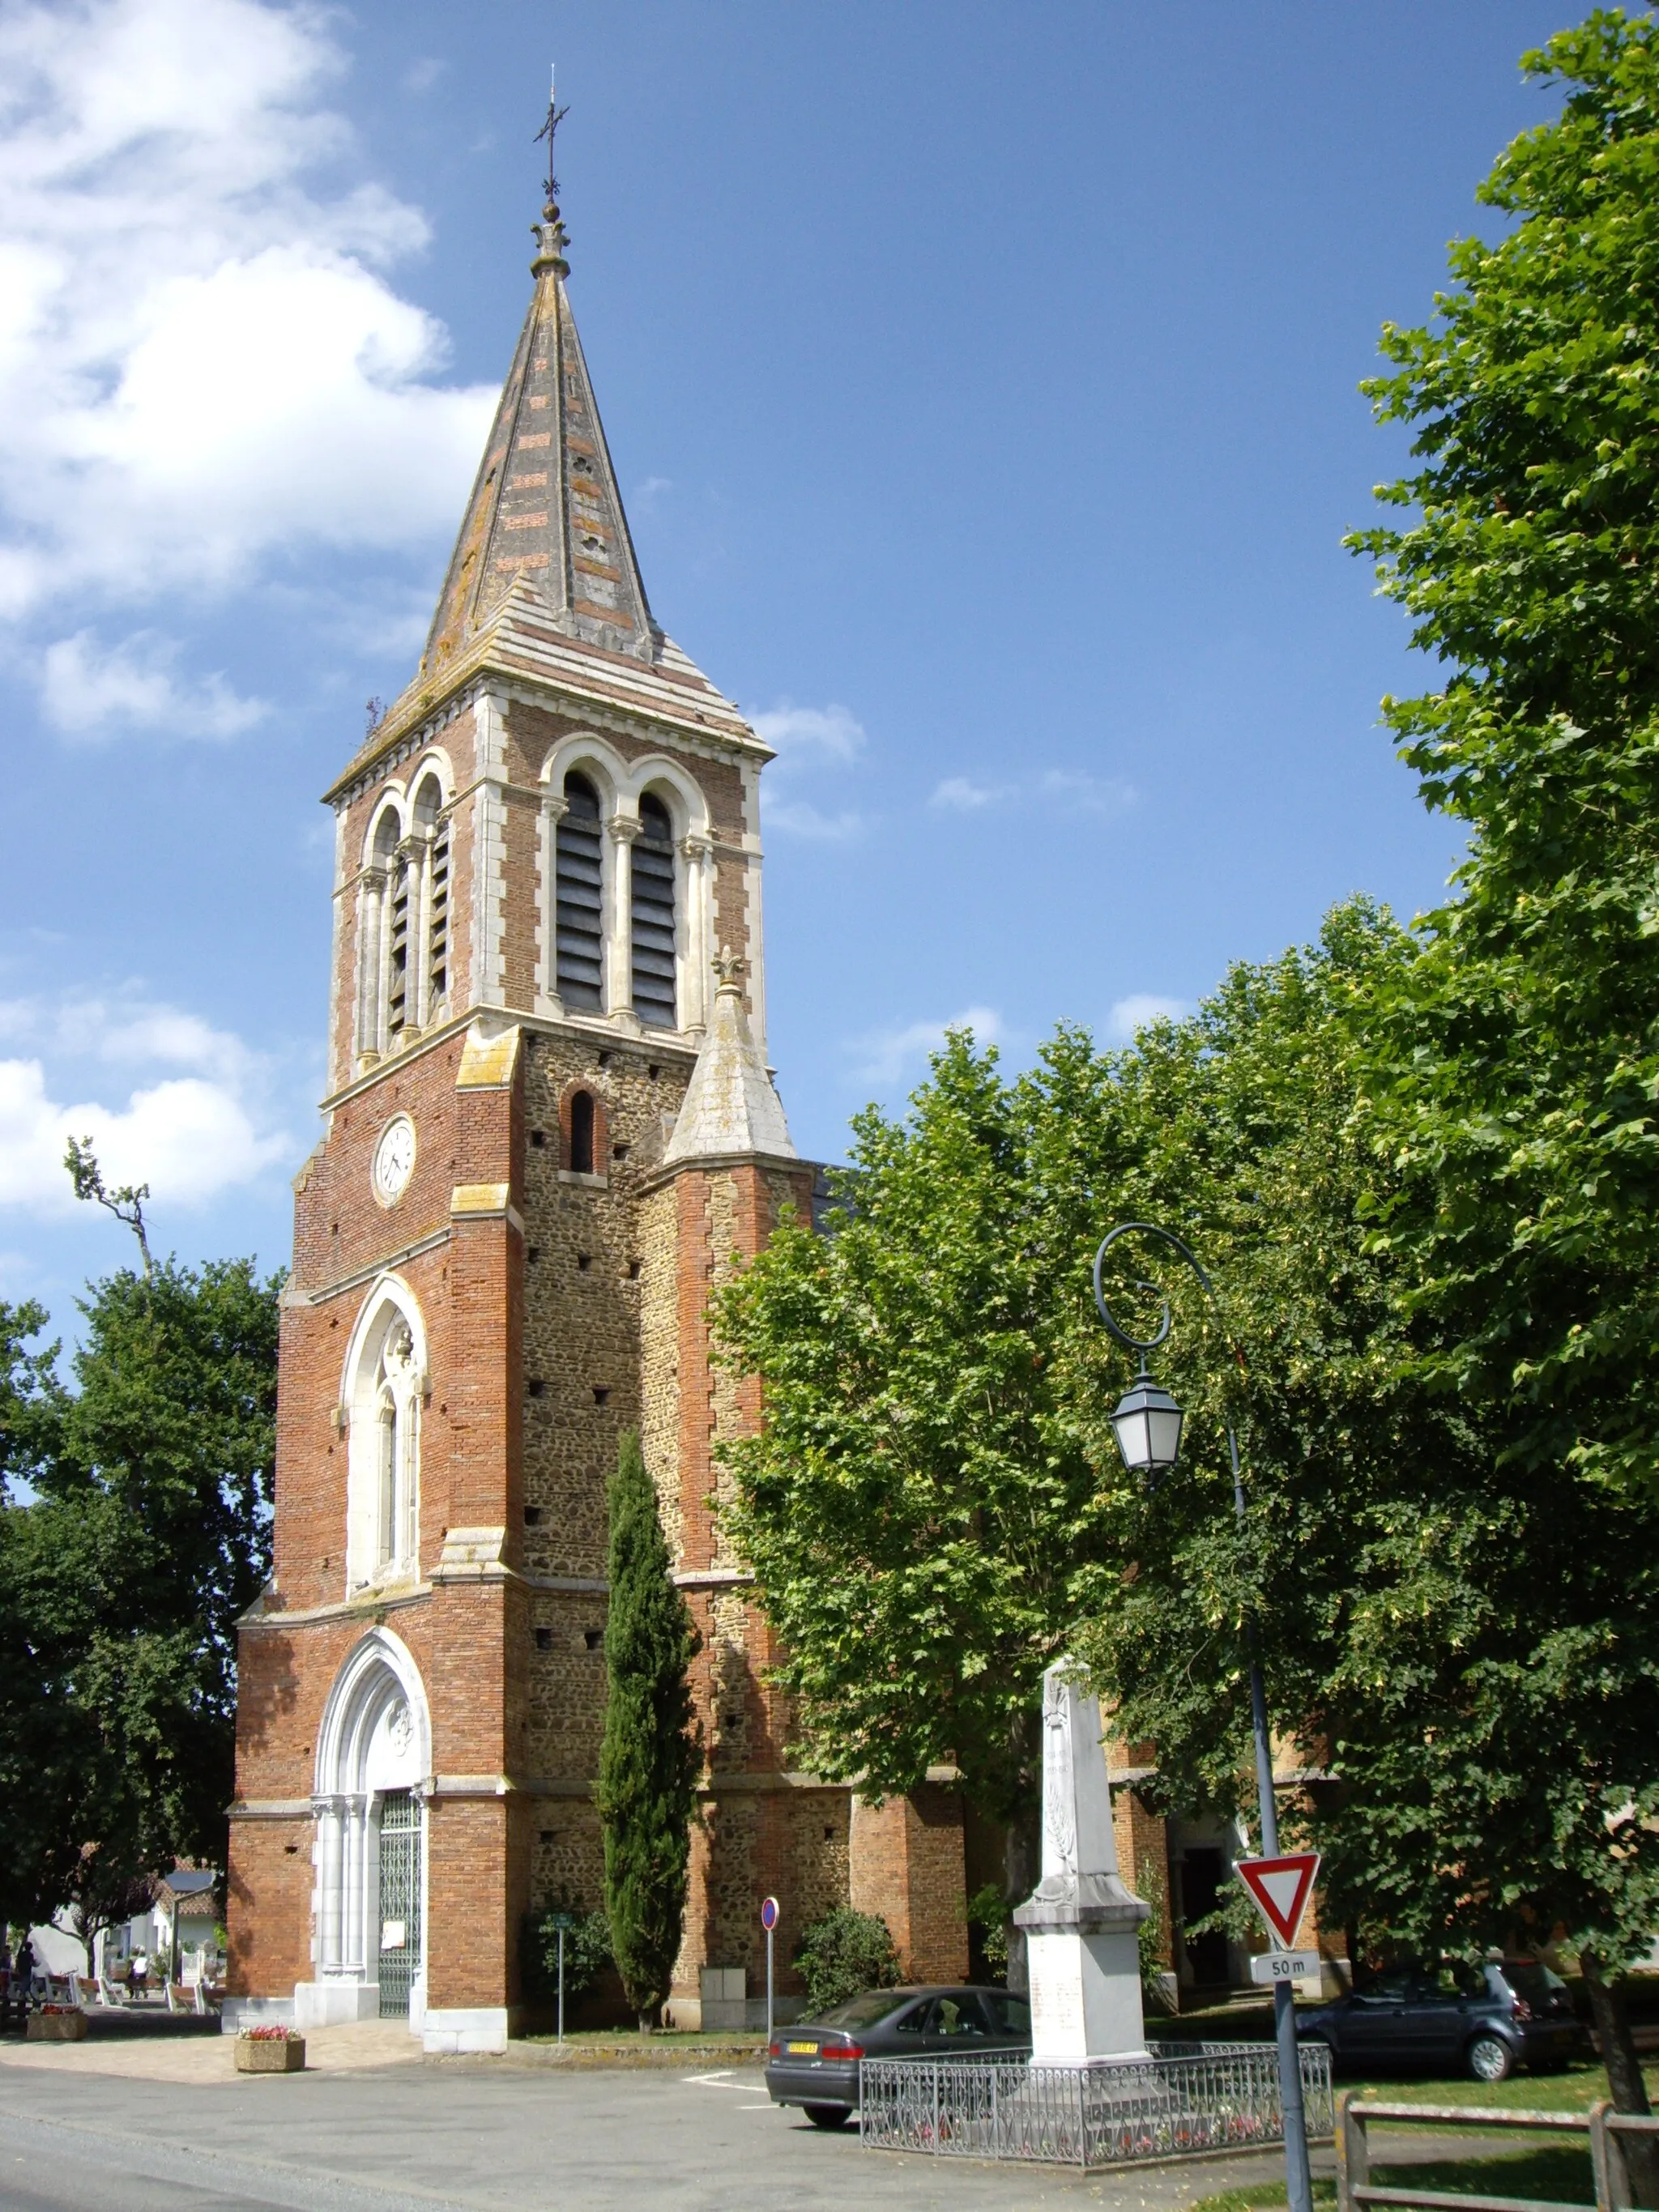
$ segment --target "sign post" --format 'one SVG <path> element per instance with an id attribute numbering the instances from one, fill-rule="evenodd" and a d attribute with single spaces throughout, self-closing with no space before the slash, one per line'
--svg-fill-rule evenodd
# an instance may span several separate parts
<path id="1" fill-rule="evenodd" d="M 1294 2021 L 1294 1989 L 1298 1982 L 1318 1976 L 1318 1954 L 1296 1952 L 1295 1939 L 1319 1869 L 1321 1856 L 1315 1852 L 1279 1855 L 1260 1668 L 1252 1670 L 1265 1856 L 1236 1862 L 1236 1870 L 1267 1924 L 1273 1948 L 1265 1959 L 1252 1961 L 1252 1978 L 1267 1981 L 1273 1990 L 1287 2163 L 1288 2195 L 1292 2212 L 1312 2211 L 1299 2057 Z"/>
<path id="2" fill-rule="evenodd" d="M 574 1925 L 574 1916 L 567 1912 L 560 1912 L 553 1916 L 557 1933 L 557 2040 L 562 2044 L 565 2034 L 565 1952 L 567 1930 Z"/>
<path id="3" fill-rule="evenodd" d="M 775 2007 L 775 1933 L 778 1922 L 780 1908 L 776 1897 L 769 1895 L 763 1899 L 761 1911 L 762 1923 L 766 1934 L 767 1961 L 767 1997 L 766 2033 L 769 2046 L 773 2038 Z"/>

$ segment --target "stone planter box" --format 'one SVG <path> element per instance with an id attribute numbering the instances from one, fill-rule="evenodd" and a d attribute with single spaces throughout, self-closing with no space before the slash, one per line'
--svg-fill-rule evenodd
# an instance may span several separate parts
<path id="1" fill-rule="evenodd" d="M 303 2037 L 254 2039 L 239 2035 L 235 2039 L 235 2069 L 240 2073 L 274 2074 L 295 2073 L 305 2069 L 306 2047 Z"/>
<path id="2" fill-rule="evenodd" d="M 82 2012 L 48 2013 L 35 2011 L 29 2014 L 26 2033 L 27 2041 L 77 2041 L 85 2039 L 88 2033 L 88 2017 Z"/>

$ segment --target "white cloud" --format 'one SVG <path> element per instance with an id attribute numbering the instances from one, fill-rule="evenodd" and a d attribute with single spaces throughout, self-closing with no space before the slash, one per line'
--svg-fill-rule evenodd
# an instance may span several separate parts
<path id="1" fill-rule="evenodd" d="M 1116 815 L 1134 804 L 1137 794 L 1132 786 L 1119 779 L 1100 778 L 1081 771 L 1049 769 L 1027 784 L 979 782 L 966 775 L 952 775 L 938 783 L 927 801 L 934 810 L 969 813 L 981 811 L 993 806 L 1016 806 L 1030 797 L 1061 800 L 1072 810 L 1106 816 Z"/>
<path id="2" fill-rule="evenodd" d="M 1051 769 L 1042 775 L 1037 787 L 1042 797 L 1063 799 L 1073 808 L 1105 816 L 1119 814 L 1134 803 L 1136 794 L 1132 786 L 1119 779 L 1101 779 L 1083 772 Z"/>
<path id="3" fill-rule="evenodd" d="M 1002 1034 L 1001 1018 L 994 1009 L 972 1006 L 945 1020 L 915 1022 L 904 1027 L 874 1032 L 858 1040 L 854 1048 L 861 1056 L 854 1071 L 859 1079 L 885 1087 L 894 1084 L 944 1044 L 947 1030 L 969 1029 L 981 1048 L 997 1041 Z"/>
<path id="4" fill-rule="evenodd" d="M 858 837 L 868 826 L 867 817 L 853 809 L 830 811 L 795 794 L 799 778 L 846 770 L 859 759 L 866 741 L 863 726 L 846 707 L 833 703 L 823 708 L 798 707 L 787 701 L 749 718 L 757 734 L 776 749 L 778 757 L 767 772 L 763 823 L 790 834 L 822 842 L 842 842 Z"/>
<path id="5" fill-rule="evenodd" d="M 89 628 L 49 646 L 42 659 L 42 710 L 47 723 L 66 735 L 96 741 L 126 729 L 154 731 L 164 736 L 224 739 L 238 735 L 262 720 L 270 710 L 264 702 L 237 696 L 219 672 L 193 683 L 179 683 L 173 672 L 179 646 L 151 632 L 138 632 L 106 651 Z"/>
<path id="6" fill-rule="evenodd" d="M 1178 1021 L 1193 1012 L 1190 1003 L 1178 999 L 1152 994 L 1132 994 L 1115 1001 L 1110 1009 L 1107 1023 L 1108 1034 L 1114 1042 L 1122 1044 L 1131 1043 L 1139 1030 L 1163 1018 Z"/>
<path id="7" fill-rule="evenodd" d="M 756 714 L 750 719 L 757 732 L 780 754 L 780 765 L 815 759 L 849 765 L 863 750 L 866 733 L 848 708 L 834 703 L 822 708 L 796 707 L 787 701 L 772 709 Z"/>
<path id="8" fill-rule="evenodd" d="M 156 1206 L 193 1207 L 292 1160 L 294 1140 L 271 1123 L 270 1064 L 235 1036 L 183 1010 L 131 994 L 108 999 L 78 994 L 55 1003 L 37 1000 L 0 1000 L 0 1041 L 36 1048 L 26 1056 L 0 1058 L 0 1204 L 49 1214 L 68 1212 L 76 1203 L 63 1160 L 68 1139 L 90 1136 L 107 1182 L 149 1183 Z M 71 1090 L 55 1066 L 64 1060 L 92 1060 L 106 1069 L 151 1074 L 114 1103 L 94 1091 L 77 1099 L 53 1095 Z"/>
<path id="9" fill-rule="evenodd" d="M 867 825 L 865 817 L 852 810 L 829 815 L 808 801 L 781 798 L 771 799 L 766 805 L 764 818 L 767 827 L 780 829 L 792 835 L 821 842 L 840 842 L 860 836 Z"/>
<path id="10" fill-rule="evenodd" d="M 351 134 L 321 95 L 342 64 L 322 9 L 249 0 L 85 0 L 70 7 L 36 3 L 0 10 L 0 612 L 19 617 L 76 592 L 136 602 L 171 588 L 228 590 L 255 577 L 268 557 L 306 543 L 391 550 L 427 542 L 452 527 L 485 433 L 495 392 L 437 384 L 447 343 L 441 325 L 393 290 L 383 271 L 427 237 L 420 213 L 374 186 L 307 188 L 319 165 L 351 158 Z"/>
<path id="11" fill-rule="evenodd" d="M 980 811 L 994 805 L 1005 804 L 1018 797 L 1018 787 L 1011 785 L 979 785 L 963 776 L 953 776 L 942 781 L 931 794 L 928 804 L 937 809 L 969 812 Z"/>

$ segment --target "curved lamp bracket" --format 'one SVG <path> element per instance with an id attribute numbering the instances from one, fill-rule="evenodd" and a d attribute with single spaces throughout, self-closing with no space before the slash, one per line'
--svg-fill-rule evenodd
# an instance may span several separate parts
<path id="1" fill-rule="evenodd" d="M 1189 1247 L 1178 1235 L 1155 1224 L 1131 1222 L 1120 1224 L 1107 1235 L 1097 1249 L 1093 1266 L 1094 1297 L 1101 1319 L 1115 1338 L 1142 1358 L 1167 1339 L 1172 1324 L 1170 1301 L 1157 1284 L 1139 1280 L 1132 1287 L 1150 1292 L 1160 1301 L 1160 1322 L 1156 1332 L 1150 1339 L 1138 1339 L 1122 1328 L 1111 1313 L 1103 1291 L 1102 1281 L 1103 1263 L 1109 1249 L 1118 1238 L 1127 1234 L 1147 1235 L 1159 1239 L 1175 1249 L 1192 1268 L 1207 1295 L 1213 1298 L 1213 1289 L 1209 1276 Z"/>

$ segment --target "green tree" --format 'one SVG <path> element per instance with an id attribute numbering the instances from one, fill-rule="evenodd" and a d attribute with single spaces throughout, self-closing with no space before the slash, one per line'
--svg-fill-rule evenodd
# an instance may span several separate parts
<path id="1" fill-rule="evenodd" d="M 687 1672 L 699 1642 L 684 1603 L 672 1580 L 672 1562 L 660 1523 L 657 1497 L 635 1434 L 625 1435 L 610 1488 L 609 1605 L 605 1633 L 607 1701 L 597 1796 L 604 1826 L 605 1896 L 616 1963 L 643 2033 L 652 2027 L 667 1994 L 681 1936 L 688 1880 L 690 1833 L 702 1760 Z"/>
<path id="2" fill-rule="evenodd" d="M 809 2014 L 816 2014 L 866 1990 L 896 1987 L 900 1980 L 900 1960 L 887 1923 L 878 1916 L 841 1906 L 823 1916 L 805 1929 L 793 1955 L 802 1977 Z"/>
<path id="3" fill-rule="evenodd" d="M 195 1271 L 167 1261 L 143 1276 L 122 1271 L 93 1287 L 69 1389 L 54 1374 L 55 1352 L 25 1353 L 20 1332 L 40 1326 L 40 1314 L 12 1316 L 7 1389 L 0 1394 L 0 1451 L 11 1488 L 0 1509 L 0 1787 L 15 1809 L 0 1850 L 7 1912 L 20 1919 L 78 1901 L 97 1920 L 107 1899 L 180 1856 L 222 1863 L 234 1770 L 234 1622 L 268 1577 L 279 1279 L 260 1284 L 248 1262 L 217 1262 Z"/>
<path id="4" fill-rule="evenodd" d="M 1508 226 L 1498 245 L 1458 241 L 1432 326 L 1382 332 L 1393 372 L 1367 386 L 1380 421 L 1415 425 L 1417 469 L 1378 493 L 1403 519 L 1356 533 L 1349 543 L 1376 558 L 1382 588 L 1413 617 L 1413 642 L 1448 668 L 1439 689 L 1383 706 L 1427 801 L 1469 826 L 1469 854 L 1378 1039 L 1378 1073 L 1398 1117 L 1389 1141 L 1427 1173 L 1431 1205 L 1396 1222 L 1437 1316 L 1437 1356 L 1448 1383 L 1502 1410 L 1508 1450 L 1534 1464 L 1571 1459 L 1601 1480 L 1651 1486 L 1659 1464 L 1659 1308 L 1651 1297 L 1659 1191 L 1659 33 L 1651 20 L 1600 10 L 1522 62 L 1528 76 L 1565 88 L 1561 115 L 1511 143 L 1478 194 Z"/>
<path id="5" fill-rule="evenodd" d="M 996 1058 L 952 1034 L 902 1121 L 868 1109 L 854 1121 L 851 1170 L 832 1178 L 838 1206 L 824 1237 L 788 1217 L 716 1304 L 722 1357 L 764 1379 L 767 1419 L 758 1434 L 722 1446 L 738 1493 L 728 1534 L 752 1567 L 784 1650 L 777 1677 L 792 1694 L 805 1753 L 817 1771 L 898 1794 L 921 1786 L 931 1765 L 955 1760 L 978 1803 L 1010 1829 L 1009 1899 L 1035 1886 L 1038 1681 L 1073 1619 L 1069 1580 L 1097 1540 L 1094 1473 L 1051 1375 L 1054 1285 L 1039 1222 L 1043 1202 L 1022 1094 L 1000 1082 Z"/>
<path id="6" fill-rule="evenodd" d="M 1405 1169 L 1410 1197 L 1388 1217 L 1385 1232 L 1415 1276 L 1425 1367 L 1496 1430 L 1498 1452 L 1521 1496 L 1556 1498 L 1561 1468 L 1607 1492 L 1607 1534 L 1659 1488 L 1659 1309 L 1652 1299 L 1659 1175 L 1659 33 L 1651 20 L 1600 10 L 1522 60 L 1530 78 L 1564 88 L 1561 114 L 1506 149 L 1480 193 L 1507 223 L 1498 244 L 1460 241 L 1433 326 L 1383 331 L 1392 372 L 1369 387 L 1379 418 L 1415 425 L 1417 470 L 1379 495 L 1404 516 L 1350 541 L 1376 560 L 1382 587 L 1412 615 L 1413 641 L 1448 666 L 1438 690 L 1384 708 L 1428 800 L 1469 826 L 1455 901 L 1429 919 L 1423 954 L 1379 1020 L 1373 1044 L 1383 1147 Z M 1618 2029 L 1607 1977 L 1645 1946 L 1654 1912 L 1644 1875 L 1615 1894 L 1598 1872 L 1594 1902 L 1561 1912 L 1577 1941 L 1621 2106 L 1644 2109 L 1641 2079 Z M 1633 1874 L 1645 1866 L 1650 1765 L 1626 1775 L 1587 1791 L 1623 1832 Z M 1609 1656 L 1619 1704 L 1640 1689 L 1640 1650 L 1621 1642 Z"/>
<path id="7" fill-rule="evenodd" d="M 561 1921 L 564 1922 L 563 1936 L 564 1988 L 568 2004 L 585 1995 L 613 1964 L 610 1923 L 603 1910 L 585 1908 L 569 1891 L 562 1887 L 540 1908 L 526 1916 L 522 1932 L 521 1960 L 527 1992 L 539 2004 L 554 2006 L 558 1995 Z"/>
<path id="8" fill-rule="evenodd" d="M 1260 1639 L 1275 1723 L 1328 1778 L 1288 1813 L 1328 1852 L 1331 1905 L 1370 1945 L 1464 1950 L 1565 1931 L 1583 1951 L 1656 1918 L 1653 1767 L 1659 1529 L 1650 1499 L 1607 1489 L 1575 1465 L 1510 1466 L 1492 1414 L 1445 1386 L 1409 1246 L 1378 1228 L 1423 1200 L 1424 1168 L 1380 1146 L 1370 1042 L 1420 956 L 1387 916 L 1358 901 L 1334 912 L 1316 945 L 1231 972 L 1192 1021 L 1157 1024 L 1121 1054 L 1062 1030 L 1013 1085 L 954 1039 L 898 1128 L 864 1116 L 849 1217 L 827 1241 L 786 1228 L 725 1301 L 721 1325 L 766 1383 L 769 1431 L 727 1450 L 741 1484 L 741 1538 L 782 1635 L 809 1759 L 898 1788 L 954 1750 L 975 1794 L 1052 1655 L 1069 1647 L 1087 1659 L 1125 1736 L 1156 1747 L 1152 1798 L 1170 1812 L 1251 1809 L 1248 1635 Z M 1107 1421 L 1128 1366 L 1094 1314 L 1088 1273 L 1103 1231 L 1125 1218 L 1164 1222 L 1194 1243 L 1217 1279 L 1218 1307 L 1155 1250 L 1126 1250 L 1109 1288 L 1125 1316 L 1156 1321 L 1136 1275 L 1166 1282 L 1176 1325 L 1158 1365 L 1190 1413 L 1182 1468 L 1152 1496 L 1121 1472 Z M 1231 1419 L 1244 1439 L 1249 1512 L 1236 1523 L 1224 1428 Z M 1024 1427 L 984 1384 L 989 1341 L 1018 1384 Z M 961 1139 L 963 1097 L 996 1144 Z M 1039 1603 L 1018 1571 L 1024 1557 L 1040 1562 Z M 1055 1463 L 1076 1469 L 1075 1486 L 1044 1483 Z M 997 1324 L 1018 1313 L 1018 1358 Z"/>
<path id="9" fill-rule="evenodd" d="M 1564 1938 L 1583 1960 L 1615 2084 L 1640 2075 L 1599 1967 L 1645 1948 L 1659 1913 L 1659 1514 L 1650 1494 L 1600 1483 L 1577 1463 L 1517 1461 L 1492 1410 L 1447 1389 L 1409 1244 L 1375 1226 L 1425 1202 L 1423 1170 L 1382 1146 L 1367 1077 L 1376 1013 L 1409 984 L 1416 953 L 1384 919 L 1352 906 L 1334 915 L 1319 945 L 1261 968 L 1237 968 L 1193 1021 L 1150 1031 L 1115 1074 L 1124 1204 L 1188 1232 L 1216 1275 L 1222 1312 L 1210 1320 L 1176 1282 L 1176 1328 L 1159 1368 L 1192 1412 L 1181 1468 L 1152 1496 L 1115 1478 L 1102 1492 L 1120 1543 L 1118 1563 L 1079 1575 L 1079 1645 L 1125 1731 L 1157 1745 L 1156 1796 L 1176 1812 L 1205 1802 L 1249 1814 L 1248 1634 L 1261 1650 L 1274 1723 L 1326 1777 L 1287 1817 L 1326 1854 L 1327 1910 L 1371 1946 L 1427 1954 Z M 1243 1530 L 1234 1522 L 1224 1429 L 1231 1417 L 1243 1438 L 1249 1510 Z M 1097 1424 L 1112 1393 L 1105 1379 L 1079 1398 L 1079 1420 Z"/>

